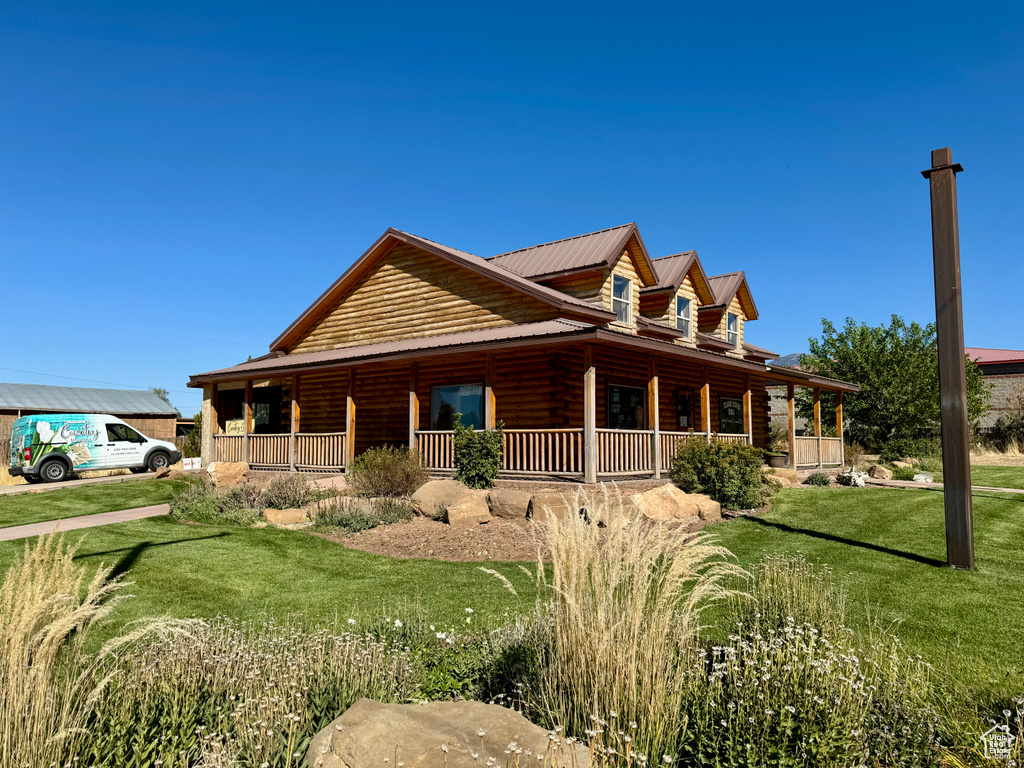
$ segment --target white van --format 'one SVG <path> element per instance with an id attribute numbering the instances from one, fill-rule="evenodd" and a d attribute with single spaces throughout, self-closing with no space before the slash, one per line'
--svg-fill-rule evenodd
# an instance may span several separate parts
<path id="1" fill-rule="evenodd" d="M 173 443 L 148 438 L 117 417 L 104 414 L 43 414 L 18 418 L 12 427 L 10 469 L 11 476 L 22 476 L 29 482 L 60 482 L 76 472 L 125 468 L 137 473 L 169 466 L 181 459 L 181 453 Z"/>

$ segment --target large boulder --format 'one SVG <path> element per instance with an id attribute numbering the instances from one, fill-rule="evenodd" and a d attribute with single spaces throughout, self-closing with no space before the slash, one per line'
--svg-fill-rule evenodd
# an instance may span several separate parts
<path id="1" fill-rule="evenodd" d="M 508 760 L 505 755 L 513 743 L 513 761 L 522 765 L 587 767 L 589 762 L 586 750 L 579 744 L 566 744 L 564 740 L 534 724 L 517 712 L 500 706 L 473 701 L 440 701 L 421 704 L 385 704 L 361 698 L 344 713 L 314 737 L 306 753 L 306 762 L 313 768 L 382 768 L 382 758 L 390 758 L 413 768 L 477 768 L 493 763 L 504 765 Z M 523 758 L 515 759 L 521 749 Z"/>
<path id="2" fill-rule="evenodd" d="M 533 494 L 529 502 L 527 517 L 542 522 L 550 515 L 561 520 L 571 515 L 578 515 L 582 511 L 577 507 L 575 494 L 571 492 L 543 491 Z"/>
<path id="3" fill-rule="evenodd" d="M 909 469 L 914 465 L 904 460 L 897 460 L 892 462 L 892 466 L 896 468 Z"/>
<path id="4" fill-rule="evenodd" d="M 772 468 L 768 470 L 770 475 L 774 476 L 774 479 L 787 481 L 790 484 L 783 487 L 792 487 L 800 484 L 800 482 L 796 470 L 785 468 Z"/>
<path id="5" fill-rule="evenodd" d="M 244 462 L 214 462 L 209 464 L 207 469 L 212 479 L 213 484 L 217 487 L 230 487 L 244 484 L 249 474 L 250 468 L 248 463 Z"/>
<path id="6" fill-rule="evenodd" d="M 452 479 L 429 481 L 414 492 L 411 498 L 413 508 L 417 514 L 427 517 L 434 517 L 448 507 L 462 503 L 476 494 L 485 493 L 471 490 L 462 483 Z"/>
<path id="7" fill-rule="evenodd" d="M 524 519 L 528 516 L 530 501 L 532 497 L 532 493 L 502 488 L 495 488 L 490 491 L 487 497 L 487 501 L 490 508 L 490 512 L 493 516 L 506 519 Z"/>
<path id="8" fill-rule="evenodd" d="M 671 484 L 667 484 L 630 496 L 630 500 L 641 513 L 649 519 L 661 521 L 673 521 L 714 520 L 721 519 L 721 505 L 705 494 L 688 494 Z"/>
<path id="9" fill-rule="evenodd" d="M 868 474 L 871 478 L 884 480 L 888 480 L 892 478 L 892 471 L 885 467 L 877 464 L 871 465 L 868 470 Z"/>
<path id="10" fill-rule="evenodd" d="M 282 510 L 269 508 L 264 509 L 264 517 L 269 524 L 276 525 L 288 525 L 302 523 L 306 521 L 306 511 L 303 509 L 286 509 Z"/>
<path id="11" fill-rule="evenodd" d="M 900 460 L 912 466 L 916 466 L 920 464 L 920 459 L 913 457 L 902 457 Z"/>
<path id="12" fill-rule="evenodd" d="M 932 474 L 926 473 L 918 473 L 913 476 L 913 481 L 919 483 L 934 483 L 934 478 Z"/>
<path id="13" fill-rule="evenodd" d="M 852 467 L 847 470 L 840 472 L 836 477 L 837 484 L 853 487 L 865 487 L 865 482 L 868 474 Z"/>
<path id="14" fill-rule="evenodd" d="M 445 522 L 454 527 L 471 527 L 491 521 L 491 515 L 487 501 L 486 494 L 482 492 L 476 492 L 464 497 L 456 503 L 446 506 L 443 511 L 443 518 Z"/>

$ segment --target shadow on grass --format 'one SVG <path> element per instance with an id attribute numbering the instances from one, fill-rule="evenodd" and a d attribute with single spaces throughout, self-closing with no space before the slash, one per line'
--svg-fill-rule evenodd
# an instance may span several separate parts
<path id="1" fill-rule="evenodd" d="M 945 568 L 947 564 L 943 561 L 914 553 L 894 549 L 874 544 L 849 539 L 831 534 L 809 529 L 798 528 L 782 523 L 774 522 L 755 516 L 746 518 L 749 522 L 786 532 L 801 534 L 836 543 L 848 545 L 898 557 L 925 565 Z"/>
<path id="2" fill-rule="evenodd" d="M 134 565 L 143 552 L 147 549 L 183 543 L 193 542 L 221 538 L 231 534 L 223 532 L 214 535 L 197 538 L 190 538 L 156 543 L 149 541 L 144 541 L 129 547 L 105 551 L 76 554 L 73 559 L 80 559 L 120 553 L 125 553 L 118 561 L 111 571 L 110 578 L 114 578 L 128 572 Z"/>

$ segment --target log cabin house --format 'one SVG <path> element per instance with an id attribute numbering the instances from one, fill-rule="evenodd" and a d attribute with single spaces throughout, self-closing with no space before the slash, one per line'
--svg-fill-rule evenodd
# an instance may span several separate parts
<path id="1" fill-rule="evenodd" d="M 652 259 L 634 223 L 483 258 L 391 228 L 272 343 L 268 355 L 231 367 L 192 376 L 188 385 L 204 389 L 202 461 L 248 461 L 252 467 L 339 472 L 369 446 L 409 445 L 432 472 L 452 470 L 452 417 L 461 412 L 463 423 L 481 429 L 504 423 L 503 475 L 597 479 L 619 477 L 660 477 L 683 440 L 720 440 L 767 446 L 769 413 L 766 386 L 778 383 L 789 387 L 790 453 L 795 466 L 838 466 L 843 462 L 841 395 L 856 386 L 766 364 L 776 354 L 747 342 L 746 326 L 759 315 L 743 271 L 708 277 L 694 250 Z M 795 437 L 792 390 L 796 385 L 838 392 L 837 438 L 822 438 L 818 408 L 816 437 Z"/>

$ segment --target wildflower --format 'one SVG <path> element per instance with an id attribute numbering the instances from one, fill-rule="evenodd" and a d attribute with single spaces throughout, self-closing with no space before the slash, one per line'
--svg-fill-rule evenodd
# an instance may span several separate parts
<path id="1" fill-rule="evenodd" d="M 353 618 L 349 618 L 348 620 L 348 624 L 350 625 L 354 625 L 356 622 L 357 621 Z"/>
<path id="2" fill-rule="evenodd" d="M 472 608 L 467 607 L 465 610 L 466 613 L 471 614 L 474 612 Z"/>
<path id="3" fill-rule="evenodd" d="M 394 624 L 395 628 L 400 628 L 404 625 L 403 624 L 399 619 L 395 619 Z"/>

